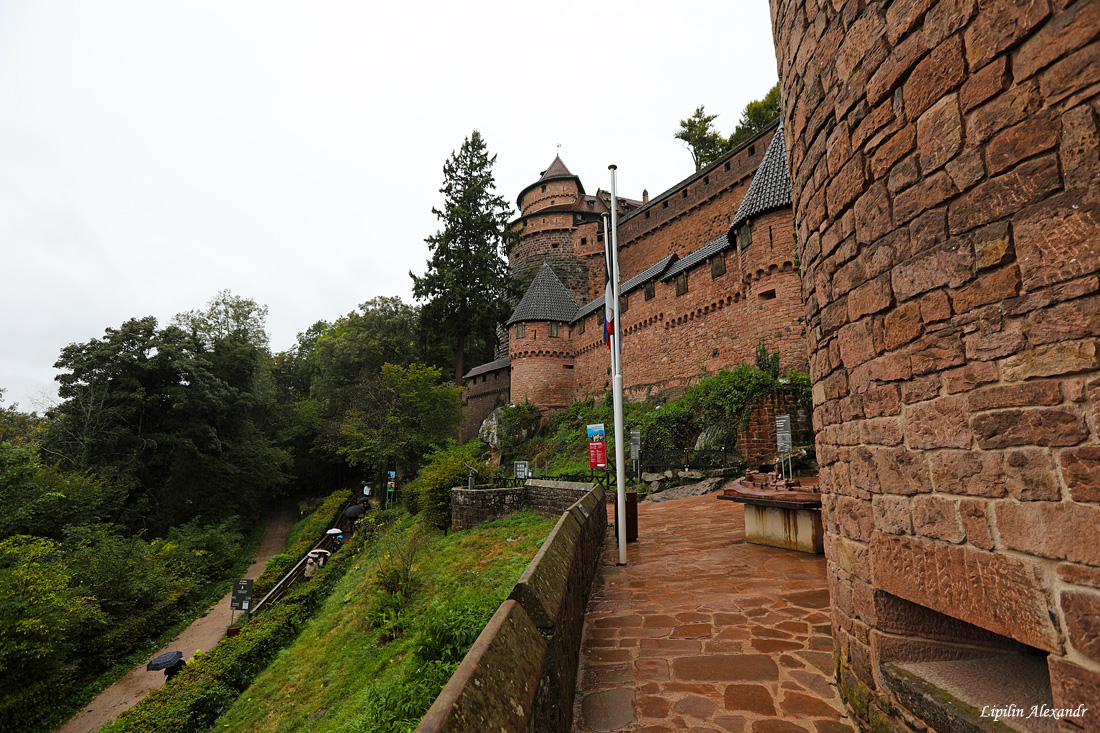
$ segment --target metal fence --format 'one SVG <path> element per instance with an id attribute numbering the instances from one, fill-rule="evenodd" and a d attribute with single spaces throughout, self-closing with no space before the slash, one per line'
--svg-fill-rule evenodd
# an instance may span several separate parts
<path id="1" fill-rule="evenodd" d="M 695 469 L 720 468 L 727 465 L 727 453 L 725 449 L 677 449 L 673 450 L 659 449 L 640 450 L 639 462 L 643 470 L 657 468 L 663 469 L 672 468 Z"/>

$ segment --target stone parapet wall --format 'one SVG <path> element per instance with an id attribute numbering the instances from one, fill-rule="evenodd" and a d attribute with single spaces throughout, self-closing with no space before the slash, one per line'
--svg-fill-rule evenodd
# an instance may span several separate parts
<path id="1" fill-rule="evenodd" d="M 556 495 L 559 500 L 580 496 L 562 510 L 560 519 L 509 595 L 477 640 L 418 727 L 418 733 L 440 733 L 444 731 L 518 731 L 566 733 L 571 727 L 584 614 L 607 528 L 604 490 L 596 485 L 546 481 L 528 481 L 529 488 Z"/>
<path id="2" fill-rule="evenodd" d="M 528 506 L 543 516 L 555 516 L 565 511 L 591 490 L 591 484 L 548 480 L 528 479 L 521 488 L 497 488 L 489 486 L 479 486 L 472 489 L 458 487 L 451 489 L 451 500 L 452 510 L 451 529 L 457 531 L 468 529 L 482 522 Z"/>
<path id="3" fill-rule="evenodd" d="M 934 639 L 924 628 L 963 623 L 967 640 L 979 629 L 1045 654 L 1054 707 L 1092 707 L 1085 719 L 1065 719 L 1064 730 L 1100 730 L 1100 653 L 1094 620 L 1100 616 L 1100 218 L 1100 3 L 919 0 L 836 3 L 771 0 L 803 279 L 831 587 L 842 692 L 863 724 L 918 725 L 884 682 L 885 664 L 961 654 L 956 641 Z M 931 626 L 912 622 L 920 615 L 937 621 Z"/>

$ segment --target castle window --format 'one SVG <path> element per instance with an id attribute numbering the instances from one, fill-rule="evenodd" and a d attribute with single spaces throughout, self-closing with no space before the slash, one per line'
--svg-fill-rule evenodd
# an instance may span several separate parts
<path id="1" fill-rule="evenodd" d="M 738 243 L 741 248 L 748 247 L 752 243 L 751 222 L 745 222 L 739 229 L 737 235 Z"/>
<path id="2" fill-rule="evenodd" d="M 546 185 L 542 185 L 541 190 L 541 192 L 546 192 L 547 188 L 547 186 Z"/>
<path id="3" fill-rule="evenodd" d="M 678 296 L 682 296 L 688 292 L 688 272 L 685 271 L 675 276 L 676 294 Z"/>
<path id="4" fill-rule="evenodd" d="M 689 190 L 685 189 L 682 192 L 682 198 L 686 199 L 688 196 L 688 191 Z"/>
<path id="5" fill-rule="evenodd" d="M 648 210 L 645 212 L 645 216 L 644 218 L 648 220 L 650 217 L 650 213 Z"/>
<path id="6" fill-rule="evenodd" d="M 755 150 L 754 146 L 750 145 L 748 151 L 748 155 L 751 157 L 755 155 Z"/>
<path id="7" fill-rule="evenodd" d="M 662 205 L 662 208 L 668 209 L 668 202 L 669 201 L 665 200 Z"/>
<path id="8" fill-rule="evenodd" d="M 627 312 L 629 304 L 629 300 L 627 295 L 622 295 L 620 298 L 620 313 L 624 313 Z"/>
<path id="9" fill-rule="evenodd" d="M 586 237 L 582 237 L 581 240 L 581 244 L 582 246 L 586 246 L 587 244 L 587 239 Z"/>
<path id="10" fill-rule="evenodd" d="M 582 319 L 578 324 L 578 334 L 584 334 L 586 329 L 586 325 L 585 320 Z"/>
<path id="11" fill-rule="evenodd" d="M 705 176 L 704 179 L 704 184 L 705 186 L 709 186 L 709 176 Z"/>
<path id="12" fill-rule="evenodd" d="M 559 247 L 559 243 L 557 242 L 553 242 L 551 245 L 552 248 L 555 249 Z"/>
<path id="13" fill-rule="evenodd" d="M 771 290 L 764 291 L 758 294 L 758 299 L 763 300 L 768 300 L 776 298 L 776 293 L 775 289 L 769 289 Z"/>
<path id="14" fill-rule="evenodd" d="M 570 370 L 574 369 L 574 365 L 567 364 L 562 366 L 564 367 L 562 368 L 569 370 Z"/>
<path id="15" fill-rule="evenodd" d="M 655 297 L 655 289 L 654 282 L 651 280 L 645 284 L 644 289 L 644 297 L 647 301 Z"/>
<path id="16" fill-rule="evenodd" d="M 726 273 L 726 267 L 723 254 L 719 253 L 711 258 L 710 262 L 712 279 L 720 277 Z"/>
<path id="17" fill-rule="evenodd" d="M 731 167 L 731 163 L 728 161 L 727 160 L 724 167 L 725 171 L 730 171 Z"/>
<path id="18" fill-rule="evenodd" d="M 515 336 L 517 339 L 521 339 L 525 337 L 525 323 L 517 323 L 515 329 Z"/>
<path id="19" fill-rule="evenodd" d="M 603 309 L 597 310 L 597 323 L 600 327 L 604 325 L 604 313 Z"/>
<path id="20" fill-rule="evenodd" d="M 549 322 L 549 337 L 554 338 L 559 337 L 559 323 L 555 322 Z"/>
<path id="21" fill-rule="evenodd" d="M 597 241 L 602 243 L 604 239 L 603 234 L 601 233 L 599 234 L 597 234 Z"/>

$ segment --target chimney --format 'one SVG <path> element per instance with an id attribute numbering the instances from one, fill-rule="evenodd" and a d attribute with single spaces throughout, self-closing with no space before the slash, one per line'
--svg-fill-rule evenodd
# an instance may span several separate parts
<path id="1" fill-rule="evenodd" d="M 649 197 L 648 190 L 644 189 L 643 188 L 642 197 L 642 203 L 645 204 L 649 202 Z"/>

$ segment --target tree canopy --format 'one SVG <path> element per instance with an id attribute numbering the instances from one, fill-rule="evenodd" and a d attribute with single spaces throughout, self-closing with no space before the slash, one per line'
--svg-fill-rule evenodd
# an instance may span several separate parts
<path id="1" fill-rule="evenodd" d="M 496 193 L 492 168 L 497 156 L 490 156 L 481 134 L 475 129 L 444 165 L 443 208 L 432 210 L 443 226 L 436 234 L 426 239 L 431 253 L 424 276 L 412 274 L 414 296 L 422 301 L 421 324 L 437 340 L 454 346 L 455 384 L 461 384 L 467 352 L 483 360 L 490 360 L 495 346 L 497 325 L 507 318 L 511 308 L 509 299 L 513 295 L 505 255 L 519 237 L 510 227 L 511 205 Z"/>
<path id="2" fill-rule="evenodd" d="M 699 106 L 690 118 L 680 121 L 680 130 L 674 137 L 684 142 L 685 146 L 691 153 L 697 171 L 709 165 L 771 124 L 780 115 L 780 103 L 778 83 L 762 99 L 749 102 L 744 109 L 740 119 L 734 130 L 728 138 L 723 137 L 714 126 L 714 121 L 719 116 L 707 114 L 703 105 Z"/>

